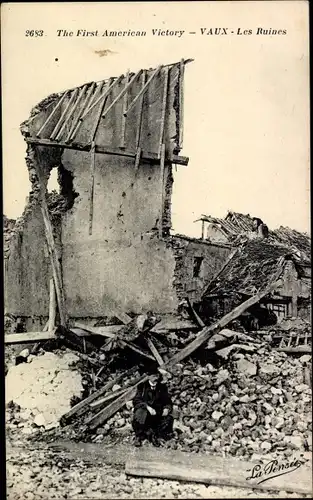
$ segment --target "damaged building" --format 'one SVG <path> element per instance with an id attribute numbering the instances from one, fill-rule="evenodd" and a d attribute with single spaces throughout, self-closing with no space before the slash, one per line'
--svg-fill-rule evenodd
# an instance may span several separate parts
<path id="1" fill-rule="evenodd" d="M 173 180 L 173 164 L 185 169 L 189 158 L 180 155 L 183 143 L 183 102 L 185 65 L 191 60 L 183 60 L 176 63 L 87 84 L 47 97 L 32 110 L 30 118 L 20 126 L 27 145 L 26 163 L 32 188 L 23 214 L 17 222 L 4 218 L 5 252 L 5 313 L 17 324 L 15 331 L 40 331 L 47 323 L 53 293 L 58 311 L 57 323 L 66 324 L 68 320 L 117 323 L 127 315 L 131 317 L 151 311 L 159 315 L 176 317 L 180 312 L 180 306 L 187 298 L 207 323 L 211 317 L 224 312 L 259 289 L 261 279 L 264 285 L 271 280 L 268 263 L 274 268 L 277 258 L 287 259 L 285 283 L 281 292 L 265 304 L 280 316 L 309 315 L 311 266 L 310 255 L 310 237 L 285 227 L 270 232 L 262 219 L 229 211 L 224 219 L 202 215 L 202 237 L 194 238 L 172 233 L 171 204 Z M 53 170 L 57 171 L 59 190 L 49 192 L 48 183 Z M 239 247 L 243 253 L 232 255 Z"/>
<path id="2" fill-rule="evenodd" d="M 179 155 L 183 138 L 183 96 L 184 72 L 187 59 L 171 65 L 126 74 L 100 82 L 93 82 L 46 98 L 33 109 L 30 118 L 22 124 L 21 130 L 27 145 L 26 162 L 32 187 L 24 213 L 10 233 L 5 262 L 5 290 L 6 313 L 23 319 L 27 331 L 41 329 L 48 319 L 50 282 L 53 277 L 61 325 L 69 318 L 118 318 L 120 312 L 134 315 L 151 310 L 159 314 L 175 314 L 182 299 L 188 294 L 192 300 L 198 300 L 205 284 L 222 265 L 230 250 L 229 244 L 210 244 L 204 241 L 171 234 L 171 201 L 173 178 L 173 165 L 187 166 L 188 158 Z M 53 168 L 58 172 L 59 192 L 48 193 L 47 186 Z"/>
<path id="3" fill-rule="evenodd" d="M 234 250 L 218 273 L 208 284 L 202 296 L 200 307 L 203 317 L 213 317 L 225 314 L 237 304 L 247 299 L 266 287 L 273 283 L 278 269 L 282 270 L 280 281 L 273 291 L 261 300 L 247 315 L 251 314 L 252 328 L 257 328 L 288 317 L 301 317 L 310 320 L 311 284 L 311 242 L 308 235 L 289 228 L 281 227 L 271 232 L 261 219 L 229 211 L 224 220 L 204 215 L 199 219 L 202 223 L 202 238 L 209 242 L 218 242 L 231 245 Z M 274 315 L 267 312 L 271 310 Z"/>

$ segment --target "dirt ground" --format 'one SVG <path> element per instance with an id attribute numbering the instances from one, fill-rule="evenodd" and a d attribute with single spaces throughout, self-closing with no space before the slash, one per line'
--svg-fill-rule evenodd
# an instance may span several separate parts
<path id="1" fill-rule="evenodd" d="M 53 449 L 42 443 L 30 443 L 24 440 L 15 443 L 7 442 L 7 500 L 35 500 L 68 499 L 143 498 L 240 498 L 310 498 L 310 494 L 306 496 L 294 493 L 280 492 L 268 492 L 257 490 L 229 487 L 208 486 L 195 483 L 187 483 L 155 479 L 127 477 L 124 472 L 123 457 L 119 460 L 113 460 L 108 457 L 107 463 L 99 465 L 98 458 L 75 452 L 80 445 L 76 444 L 72 450 Z"/>

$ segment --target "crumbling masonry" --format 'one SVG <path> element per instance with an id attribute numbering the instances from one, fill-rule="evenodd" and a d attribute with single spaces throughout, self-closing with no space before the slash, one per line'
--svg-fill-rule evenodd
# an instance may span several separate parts
<path id="1" fill-rule="evenodd" d="M 42 328 L 48 319 L 50 278 L 54 277 L 58 302 L 67 318 L 113 318 L 117 310 L 133 315 L 151 310 L 160 314 L 175 314 L 181 299 L 188 293 L 195 297 L 222 264 L 230 251 L 229 245 L 209 245 L 205 242 L 170 235 L 171 224 L 172 164 L 187 165 L 189 159 L 178 155 L 182 145 L 183 115 L 183 84 L 185 61 L 171 65 L 124 75 L 97 83 L 93 82 L 47 98 L 32 111 L 30 119 L 22 124 L 21 131 L 28 145 L 26 162 L 29 172 L 31 191 L 22 218 L 16 225 L 11 235 L 6 262 L 6 313 L 24 318 L 28 331 Z M 59 193 L 47 193 L 47 187 L 50 173 L 53 168 L 58 168 Z M 205 261 L 205 269 L 194 275 L 194 257 Z"/>

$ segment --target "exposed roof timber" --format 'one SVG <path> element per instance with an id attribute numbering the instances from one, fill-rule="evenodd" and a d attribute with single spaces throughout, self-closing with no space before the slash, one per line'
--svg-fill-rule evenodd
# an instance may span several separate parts
<path id="1" fill-rule="evenodd" d="M 63 142 L 58 142 L 52 141 L 48 139 L 40 139 L 29 137 L 25 137 L 26 142 L 40 146 L 57 147 L 66 149 L 70 149 L 82 151 L 86 151 L 87 152 L 91 150 L 91 144 L 86 144 L 74 143 L 70 144 Z M 129 157 L 130 158 L 136 158 L 136 152 L 126 151 L 118 149 L 114 149 L 96 145 L 95 150 L 96 153 Z M 178 165 L 187 166 L 189 161 L 189 157 L 175 155 L 171 155 L 170 157 L 166 158 L 166 163 L 173 163 Z M 160 161 L 157 153 L 152 153 L 143 151 L 141 158 L 145 160 L 151 161 L 157 163 Z"/>
<path id="2" fill-rule="evenodd" d="M 78 87 L 75 87 L 61 91 L 57 94 L 61 94 L 65 92 L 69 92 L 76 89 L 77 88 L 83 87 L 85 85 L 89 85 L 93 83 L 95 83 L 97 84 L 102 82 L 105 83 L 109 81 L 110 79 L 111 78 L 107 78 L 107 80 L 90 81 L 90 82 L 85 83 Z M 194 59 L 190 58 L 186 59 L 182 59 L 181 62 L 185 65 L 194 61 Z M 174 62 L 176 63 L 163 64 L 162 66 L 163 68 L 167 67 L 171 67 L 181 63 Z M 146 70 L 150 70 L 154 68 L 146 68 Z M 117 77 L 112 77 L 115 78 L 119 78 Z"/>

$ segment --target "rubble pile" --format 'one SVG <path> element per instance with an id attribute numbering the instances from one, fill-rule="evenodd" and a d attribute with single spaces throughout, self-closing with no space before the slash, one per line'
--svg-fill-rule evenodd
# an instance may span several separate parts
<path id="1" fill-rule="evenodd" d="M 65 351 L 62 356 L 49 352 L 45 352 L 37 356 L 29 355 L 26 362 L 9 368 L 5 381 L 6 403 L 7 409 L 6 414 L 7 428 L 11 430 L 22 428 L 22 434 L 31 434 L 40 428 L 48 430 L 58 425 L 62 415 L 70 409 L 73 398 L 81 398 L 84 389 L 81 372 L 70 367 L 80 359 L 73 352 Z"/>
<path id="2" fill-rule="evenodd" d="M 311 389 L 309 380 L 305 374 L 305 367 L 311 369 L 311 356 L 305 355 L 297 359 L 271 349 L 269 346 L 263 345 L 253 352 L 240 352 L 240 347 L 231 351 L 227 362 L 217 368 L 209 363 L 202 366 L 194 360 L 176 365 L 174 374 L 168 382 L 169 389 L 173 399 L 175 422 L 175 439 L 167 444 L 171 448 L 194 452 L 205 451 L 248 457 L 278 452 L 288 457 L 296 450 L 303 452 L 310 450 L 312 435 Z M 102 442 L 106 436 L 118 433 L 127 440 L 131 430 L 132 401 L 124 407 L 88 438 L 95 442 Z"/>
<path id="3" fill-rule="evenodd" d="M 268 347 L 263 347 L 253 354 L 233 352 L 226 366 L 218 370 L 209 364 L 204 367 L 193 364 L 189 366 L 179 365 L 179 374 L 172 379 L 170 385 L 178 420 L 177 427 L 179 431 L 178 448 L 196 451 L 203 450 L 221 451 L 234 455 L 250 456 L 275 451 L 281 451 L 288 456 L 295 449 L 306 451 L 312 443 L 311 387 L 303 382 L 303 364 L 308 362 L 308 356 L 298 359 L 288 357 L 285 353 L 273 351 Z"/>
<path id="4" fill-rule="evenodd" d="M 205 344 L 186 360 L 176 363 L 163 373 L 173 400 L 175 438 L 164 445 L 181 451 L 220 453 L 248 458 L 256 456 L 276 453 L 291 456 L 295 450 L 304 453 L 310 450 L 312 435 L 311 389 L 312 368 L 311 355 L 290 356 L 272 347 L 265 337 L 224 329 L 213 334 Z M 144 322 L 135 317 L 113 337 L 100 339 L 102 346 L 97 348 L 93 337 L 99 330 L 88 326 L 90 335 L 87 339 L 76 335 L 81 329 L 67 330 L 61 327 L 57 341 L 76 349 L 75 354 L 67 349 L 60 354 L 46 352 L 38 356 L 29 355 L 26 362 L 11 367 L 6 377 L 6 393 L 11 403 L 7 411 L 8 428 L 16 429 L 22 426 L 24 434 L 32 434 L 35 429 L 47 430 L 51 433 L 41 433 L 41 438 L 51 440 L 61 436 L 76 440 L 92 441 L 98 443 L 113 439 L 129 441 L 132 437 L 131 423 L 133 406 L 127 395 L 145 375 L 145 362 L 151 365 L 153 361 L 145 343 L 149 338 L 165 362 L 199 334 L 180 331 L 160 335 L 147 333 L 155 323 L 149 315 L 147 330 Z"/>

